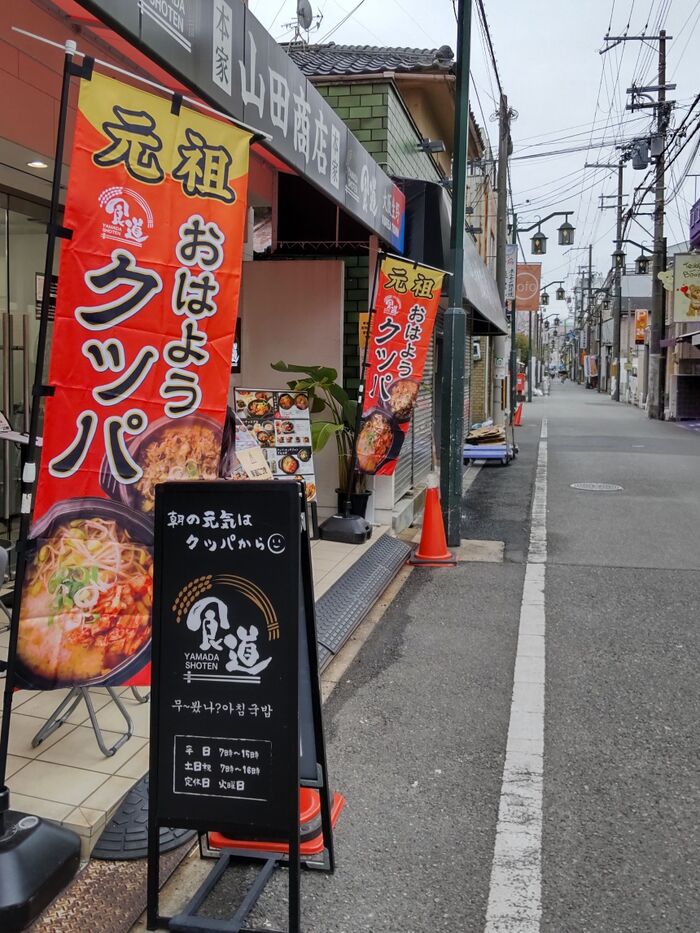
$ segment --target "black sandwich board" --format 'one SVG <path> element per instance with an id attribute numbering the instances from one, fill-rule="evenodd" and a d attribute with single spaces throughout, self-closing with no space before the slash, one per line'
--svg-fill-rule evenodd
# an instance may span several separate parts
<path id="1" fill-rule="evenodd" d="M 287 481 L 170 482 L 156 487 L 148 867 L 148 929 L 245 931 L 244 921 L 276 866 L 286 862 L 289 869 L 289 933 L 298 933 L 300 921 L 300 884 L 299 786 L 319 787 L 327 871 L 334 868 L 333 847 L 318 668 L 311 562 L 302 483 Z M 195 914 L 233 856 L 225 854 L 186 910 L 175 918 L 158 915 L 158 835 L 161 826 L 220 832 L 231 839 L 288 844 L 288 856 L 248 851 L 236 853 L 265 861 L 255 883 L 232 920 L 212 922 Z"/>

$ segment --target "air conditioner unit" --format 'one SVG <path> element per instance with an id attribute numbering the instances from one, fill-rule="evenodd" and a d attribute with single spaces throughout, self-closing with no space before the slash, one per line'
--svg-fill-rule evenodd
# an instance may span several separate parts
<path id="1" fill-rule="evenodd" d="M 481 344 L 477 341 L 473 341 L 473 361 L 479 361 L 482 359 L 481 352 Z"/>

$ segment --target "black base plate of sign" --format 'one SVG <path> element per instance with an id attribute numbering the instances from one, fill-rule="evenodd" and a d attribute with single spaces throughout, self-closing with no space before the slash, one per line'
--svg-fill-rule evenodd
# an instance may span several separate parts
<path id="1" fill-rule="evenodd" d="M 25 929 L 68 884 L 77 872 L 80 860 L 80 837 L 73 832 L 29 814 L 8 810 L 2 816 L 0 827 L 0 930 L 10 933 Z"/>
<path id="2" fill-rule="evenodd" d="M 367 520 L 359 516 L 351 515 L 334 515 L 325 520 L 321 525 L 319 531 L 320 537 L 325 540 L 351 544 L 362 544 L 370 538 L 372 533 L 372 526 Z"/>

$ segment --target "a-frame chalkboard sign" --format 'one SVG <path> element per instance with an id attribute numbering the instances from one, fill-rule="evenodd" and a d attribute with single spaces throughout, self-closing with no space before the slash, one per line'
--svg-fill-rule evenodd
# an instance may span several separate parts
<path id="1" fill-rule="evenodd" d="M 306 528 L 303 488 L 297 481 L 167 482 L 156 489 L 147 917 L 148 929 L 165 928 L 184 931 L 246 931 L 245 920 L 276 867 L 287 865 L 289 885 L 289 933 L 300 930 L 300 784 L 319 788 L 327 870 L 334 870 L 330 801 L 322 721 L 310 549 Z M 158 838 L 162 826 L 221 832 L 232 839 L 288 844 L 288 855 L 238 850 L 235 856 L 262 859 L 262 870 L 236 913 L 229 921 L 212 921 L 196 913 L 233 856 L 224 855 L 183 913 L 171 918 L 159 915 Z"/>

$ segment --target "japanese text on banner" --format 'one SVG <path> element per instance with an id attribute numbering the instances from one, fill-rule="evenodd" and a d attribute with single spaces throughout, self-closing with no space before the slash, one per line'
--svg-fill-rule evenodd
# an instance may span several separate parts
<path id="1" fill-rule="evenodd" d="M 219 120 L 97 74 L 81 84 L 64 225 L 73 233 L 62 249 L 49 381 L 56 391 L 46 404 L 43 450 L 19 634 L 20 680 L 27 687 L 57 687 L 65 684 L 147 682 L 152 590 L 152 519 L 155 485 L 165 480 L 217 477 L 241 274 L 250 134 Z"/>
<path id="2" fill-rule="evenodd" d="M 387 255 L 382 261 L 368 347 L 362 422 L 356 441 L 358 471 L 370 474 L 393 474 L 418 396 L 442 288 L 444 272 Z"/>

